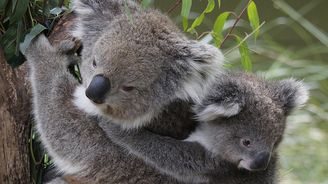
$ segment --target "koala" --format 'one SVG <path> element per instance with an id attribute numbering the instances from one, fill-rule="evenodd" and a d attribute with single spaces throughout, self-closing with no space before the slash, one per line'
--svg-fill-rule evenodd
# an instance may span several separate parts
<path id="1" fill-rule="evenodd" d="M 117 126 L 104 121 L 100 122 L 100 126 L 104 129 L 111 140 L 120 145 L 130 152 L 161 171 L 170 175 L 182 181 L 196 180 L 205 183 L 217 183 L 238 184 L 242 183 L 263 184 L 277 183 L 276 164 L 278 160 L 277 148 L 283 138 L 286 122 L 286 118 L 294 108 L 299 107 L 308 100 L 308 92 L 302 83 L 293 79 L 288 79 L 277 81 L 268 81 L 247 73 L 237 72 L 226 72 L 213 85 L 200 103 L 196 103 L 193 108 L 196 114 L 196 119 L 200 122 L 196 129 L 184 140 L 177 140 L 170 137 L 160 136 L 145 129 L 126 131 Z"/>
<path id="2" fill-rule="evenodd" d="M 81 40 L 83 47 L 80 67 L 82 80 L 82 85 L 67 71 L 67 63 L 72 62 L 72 57 L 69 53 L 74 44 L 70 41 L 66 41 L 57 48 L 51 45 L 44 36 L 39 36 L 27 49 L 26 56 L 30 71 L 30 77 L 33 93 L 33 110 L 41 140 L 58 169 L 65 175 L 81 178 L 87 183 L 183 183 L 149 165 L 139 158 L 126 152 L 122 147 L 111 141 L 100 127 L 99 122 L 104 121 L 116 124 L 125 129 L 134 129 L 138 127 L 145 127 L 155 133 L 180 139 L 185 139 L 198 123 L 191 119 L 190 101 L 200 101 L 202 95 L 214 79 L 220 74 L 223 57 L 220 51 L 212 46 L 187 39 L 166 16 L 155 10 L 142 10 L 134 1 L 116 0 L 75 0 L 72 5 L 78 16 L 79 22 L 74 33 Z"/>
<path id="3" fill-rule="evenodd" d="M 112 0 L 97 1 L 93 0 L 74 0 L 73 7 L 77 14 L 79 24 L 73 34 L 81 40 L 83 45 L 81 68 L 81 75 L 84 83 L 75 91 L 75 105 L 89 114 L 103 117 L 125 128 L 135 128 L 147 125 L 155 117 L 162 111 L 164 107 L 177 100 L 184 100 L 188 99 L 199 100 L 205 89 L 221 71 L 221 67 L 223 60 L 223 55 L 216 47 L 187 39 L 172 22 L 169 18 L 155 10 L 142 10 L 134 1 Z"/>

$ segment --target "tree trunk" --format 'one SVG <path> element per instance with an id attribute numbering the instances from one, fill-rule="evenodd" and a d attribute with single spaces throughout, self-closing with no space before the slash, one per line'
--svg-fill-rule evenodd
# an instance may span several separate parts
<path id="1" fill-rule="evenodd" d="M 30 113 L 31 109 L 30 100 L 30 88 L 27 81 L 27 69 L 25 64 L 14 70 L 6 63 L 2 48 L 0 48 L 0 184 L 21 184 L 19 183 L 27 184 L 31 183 L 30 180 L 30 169 L 28 149 L 28 143 L 30 127 Z"/>
<path id="2" fill-rule="evenodd" d="M 21 65 L 19 68 L 13 69 L 8 65 L 5 59 L 2 48 L 0 46 L 0 184 L 30 184 L 31 182 L 30 162 L 28 144 L 31 125 L 31 92 L 27 74 L 28 70 L 26 64 Z M 54 28 L 49 37 L 50 42 L 54 45 L 65 39 L 73 38 L 69 33 L 75 25 L 76 16 L 73 12 L 65 15 Z"/>

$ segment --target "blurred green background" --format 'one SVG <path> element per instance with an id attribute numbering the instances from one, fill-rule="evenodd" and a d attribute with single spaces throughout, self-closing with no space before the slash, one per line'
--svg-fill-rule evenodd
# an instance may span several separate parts
<path id="1" fill-rule="evenodd" d="M 328 66 L 328 0 L 255 0 L 259 14 L 260 20 L 266 23 L 261 27 L 259 36 L 257 40 L 251 39 L 247 41 L 250 50 L 251 58 L 253 65 L 253 72 L 265 77 L 277 79 L 289 77 L 293 77 L 304 81 L 310 90 L 310 99 L 308 104 L 303 108 L 294 112 L 288 119 L 288 125 L 285 138 L 280 148 L 280 175 L 281 183 L 286 184 L 328 184 Z M 231 11 L 239 13 L 248 1 L 233 0 L 225 1 L 223 0 L 220 9 L 214 10 L 211 14 L 207 15 L 202 25 L 197 30 L 199 33 L 211 30 L 217 16 L 224 11 Z M 234 68 L 242 68 L 240 62 L 240 56 L 237 48 L 225 55 L 228 65 Z M 206 1 L 194 0 L 189 18 L 197 17 L 206 7 Z M 154 7 L 164 10 L 168 10 L 175 1 L 171 0 L 164 1 L 156 0 L 153 4 Z M 250 30 L 250 25 L 245 21 L 241 21 L 235 32 L 244 35 L 243 30 Z M 180 7 L 169 14 L 174 19 L 181 24 Z M 225 44 L 223 48 L 224 53 L 236 45 L 235 41 L 229 39 Z M 225 28 L 229 29 L 235 20 L 231 19 L 226 22 Z M 211 42 L 211 36 L 206 36 L 201 39 L 207 42 Z M 247 16 L 243 16 L 243 20 L 247 20 Z"/>

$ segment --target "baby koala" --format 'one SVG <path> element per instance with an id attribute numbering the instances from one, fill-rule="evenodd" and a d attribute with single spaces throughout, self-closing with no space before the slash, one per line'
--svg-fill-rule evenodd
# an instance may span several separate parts
<path id="1" fill-rule="evenodd" d="M 277 148 L 283 137 L 286 124 L 286 118 L 294 108 L 299 107 L 308 100 L 308 92 L 301 82 L 290 79 L 275 81 L 268 81 L 247 73 L 235 73 L 227 72 L 216 81 L 202 101 L 194 106 L 197 119 L 201 122 L 194 132 L 184 141 L 177 140 L 169 137 L 158 136 L 149 131 L 142 129 L 138 131 L 125 131 L 110 123 L 102 122 L 101 126 L 112 140 L 143 160 L 163 172 L 183 181 L 193 183 L 229 183 L 233 184 L 240 183 L 276 183 L 277 178 L 276 174 Z"/>

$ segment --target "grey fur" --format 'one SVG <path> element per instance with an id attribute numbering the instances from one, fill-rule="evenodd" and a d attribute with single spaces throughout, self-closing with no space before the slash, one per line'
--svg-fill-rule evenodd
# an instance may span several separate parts
<path id="1" fill-rule="evenodd" d="M 30 74 L 33 92 L 34 113 L 37 124 L 37 128 L 41 138 L 49 154 L 53 157 L 54 161 L 58 168 L 66 174 L 70 174 L 84 179 L 86 183 L 175 183 L 174 179 L 168 178 L 127 153 L 108 139 L 102 130 L 98 125 L 98 118 L 87 114 L 75 107 L 72 101 L 74 89 L 80 84 L 71 75 L 67 70 L 65 63 L 69 63 L 72 59 L 51 46 L 47 39 L 42 34 L 29 48 L 27 54 L 28 63 L 31 70 Z"/>
<path id="2" fill-rule="evenodd" d="M 74 0 L 76 12 L 80 18 L 79 34 L 82 38 L 83 45 L 87 45 L 82 51 L 81 75 L 83 76 L 83 87 L 87 88 L 93 77 L 98 74 L 102 74 L 110 79 L 111 87 L 104 104 L 95 106 L 95 111 L 89 112 L 100 115 L 126 128 L 132 128 L 145 125 L 162 111 L 163 107 L 178 99 L 185 99 L 190 98 L 198 100 L 202 95 L 204 87 L 220 73 L 223 57 L 220 51 L 213 46 L 188 40 L 167 17 L 155 10 L 138 11 L 137 5 L 131 1 L 127 1 L 124 9 L 124 1 L 114 0 L 101 1 L 87 0 Z M 121 89 L 125 86 L 131 86 L 135 89 L 127 93 Z M 87 111 L 89 107 L 77 103 L 78 106 Z M 80 99 L 86 98 L 80 95 L 76 96 Z M 107 21 L 97 20 L 101 17 Z M 95 60 L 96 68 L 92 66 Z"/>
<path id="3" fill-rule="evenodd" d="M 266 81 L 250 74 L 240 73 L 228 73 L 224 76 L 221 76 L 200 104 L 196 104 L 194 109 L 198 115 L 205 116 L 212 116 L 211 120 L 200 124 L 190 137 L 184 141 L 177 140 L 170 137 L 165 137 L 154 134 L 144 129 L 137 131 L 127 131 L 121 130 L 118 126 L 104 122 L 100 124 L 110 138 L 115 142 L 124 147 L 129 151 L 149 164 L 166 173 L 180 180 L 189 182 L 194 181 L 200 181 L 214 183 L 220 183 L 235 184 L 239 183 L 268 184 L 276 183 L 277 179 L 276 172 L 276 168 L 277 156 L 276 149 L 282 139 L 285 128 L 286 118 L 289 114 L 291 110 L 305 103 L 308 97 L 307 91 L 301 83 L 292 79 L 273 82 Z M 267 169 L 263 171 L 252 172 L 246 171 L 255 160 L 256 154 L 265 151 L 271 153 L 271 160 Z M 231 104 L 236 105 L 240 110 L 229 116 L 225 115 L 224 110 L 230 111 Z M 246 138 L 252 140 L 252 146 L 248 148 L 241 146 L 241 140 Z M 202 112 L 211 105 L 215 105 L 219 111 L 207 111 L 207 115 Z"/>
<path id="4" fill-rule="evenodd" d="M 82 86 L 67 72 L 67 64 L 73 60 L 71 55 L 67 55 L 70 45 L 75 45 L 67 42 L 57 48 L 52 47 L 45 37 L 41 36 L 30 45 L 26 55 L 31 72 L 30 75 L 33 92 L 34 112 L 41 139 L 58 168 L 62 173 L 85 179 L 85 183 L 180 183 L 173 178 L 163 174 L 134 156 L 112 142 L 98 125 L 100 117 L 128 128 L 148 125 L 149 129 L 157 133 L 183 139 L 193 130 L 196 122 L 190 119 L 191 115 L 189 102 L 180 100 L 192 99 L 199 102 L 204 88 L 210 83 L 221 70 L 222 55 L 219 50 L 212 46 L 189 40 L 179 32 L 167 17 L 154 10 L 141 12 L 135 3 L 128 1 L 126 5 L 130 10 L 133 20 L 123 13 L 124 0 L 112 0 L 102 1 L 90 0 L 74 1 L 81 25 L 78 27 L 84 48 L 82 54 L 81 71 L 83 82 Z M 85 97 L 83 89 L 88 85 L 92 77 L 100 72 L 110 78 L 113 86 L 105 105 L 97 105 L 92 103 Z M 122 84 L 134 85 L 138 89 L 130 93 L 124 93 L 119 89 Z M 92 62 L 95 57 L 97 61 L 97 68 L 92 68 Z"/>

